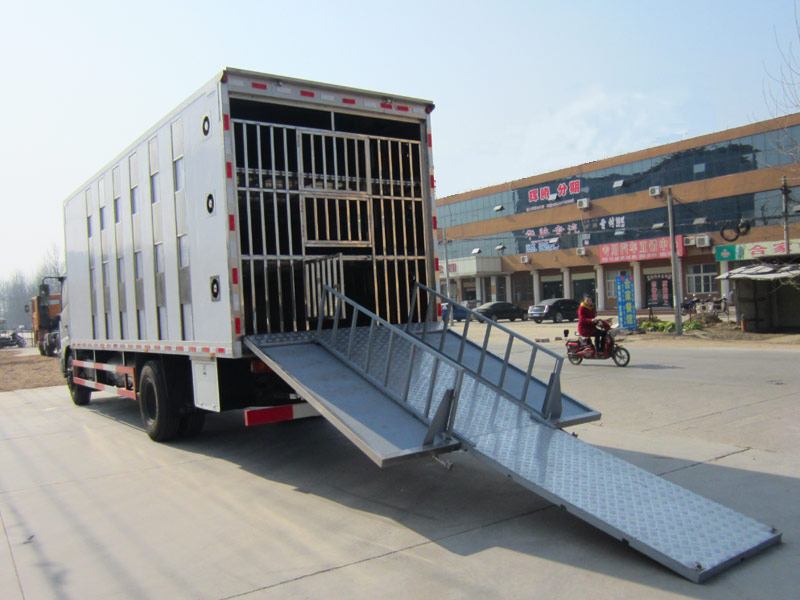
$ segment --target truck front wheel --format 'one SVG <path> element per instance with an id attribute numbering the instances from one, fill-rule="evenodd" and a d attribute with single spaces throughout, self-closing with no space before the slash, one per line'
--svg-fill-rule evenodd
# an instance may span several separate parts
<path id="1" fill-rule="evenodd" d="M 180 424 L 180 417 L 178 408 L 172 398 L 169 396 L 162 366 L 158 361 L 149 361 L 142 367 L 138 388 L 139 404 L 141 414 L 147 434 L 152 440 L 160 442 L 172 440 L 177 436 Z"/>
<path id="2" fill-rule="evenodd" d="M 67 385 L 74 404 L 80 406 L 84 406 L 89 404 L 91 395 L 91 390 L 88 388 L 75 383 L 73 379 L 74 372 L 73 361 L 73 355 L 70 353 L 67 358 L 67 366 L 66 373 Z"/>

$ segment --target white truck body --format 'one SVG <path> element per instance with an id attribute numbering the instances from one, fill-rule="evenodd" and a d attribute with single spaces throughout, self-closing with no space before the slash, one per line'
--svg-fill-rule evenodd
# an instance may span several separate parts
<path id="1" fill-rule="evenodd" d="M 433 283 L 433 182 L 429 115 L 434 106 L 428 101 L 226 68 L 101 169 L 64 202 L 67 297 L 62 329 L 64 354 L 131 365 L 144 356 L 185 356 L 191 361 L 195 406 L 214 411 L 223 410 L 224 383 L 218 377 L 220 361 L 247 358 L 241 339 L 248 334 L 304 331 L 317 321 L 319 285 L 330 283 L 395 324 L 408 317 L 413 281 Z"/>

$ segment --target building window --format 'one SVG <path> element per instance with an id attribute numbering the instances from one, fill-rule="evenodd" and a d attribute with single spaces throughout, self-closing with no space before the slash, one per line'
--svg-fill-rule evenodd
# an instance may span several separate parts
<path id="1" fill-rule="evenodd" d="M 130 189 L 130 196 L 131 214 L 138 214 L 138 186 Z"/>
<path id="2" fill-rule="evenodd" d="M 617 283 L 616 279 L 618 275 L 628 277 L 628 270 L 621 270 L 619 271 L 606 271 L 606 297 L 609 299 L 617 299 Z"/>
<path id="3" fill-rule="evenodd" d="M 687 272 L 687 294 L 708 294 L 715 293 L 718 289 L 718 284 L 715 278 L 717 275 L 717 267 L 716 263 L 708 263 L 710 264 L 693 265 L 689 266 Z"/>

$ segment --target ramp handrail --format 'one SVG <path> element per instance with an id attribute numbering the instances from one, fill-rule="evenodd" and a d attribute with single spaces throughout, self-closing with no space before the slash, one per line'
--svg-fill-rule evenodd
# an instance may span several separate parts
<path id="1" fill-rule="evenodd" d="M 546 420 L 557 420 L 561 415 L 562 409 L 561 398 L 560 375 L 563 363 L 563 357 L 496 322 L 457 302 L 419 282 L 415 282 L 406 329 L 408 331 L 421 288 L 429 297 L 438 298 L 448 303 L 450 309 L 443 323 L 444 329 L 440 338 L 438 351 L 442 351 L 448 329 L 452 323 L 454 314 L 453 306 L 457 306 L 467 312 L 464 329 L 461 335 L 461 343 L 458 354 L 457 362 L 461 364 L 471 322 L 473 318 L 487 325 L 476 375 L 481 377 L 492 329 L 496 329 L 508 335 L 499 381 L 491 383 L 502 389 L 509 363 L 513 342 L 516 340 L 531 348 L 524 384 L 521 393 L 515 399 L 525 404 L 533 368 L 537 353 L 541 352 L 554 358 L 554 367 L 549 379 L 541 412 Z M 429 300 L 423 321 L 422 338 L 423 343 L 428 330 L 428 324 L 435 322 L 433 313 L 435 302 Z"/>
<path id="2" fill-rule="evenodd" d="M 319 300 L 322 304 L 330 295 L 336 302 L 332 328 L 323 328 L 322 310 L 320 311 L 315 341 L 344 361 L 361 375 L 384 392 L 396 402 L 427 425 L 436 426 L 444 420 L 441 430 L 452 436 L 455 419 L 465 368 L 408 333 L 361 306 L 330 286 L 324 285 Z M 424 410 L 420 412 L 408 402 L 408 398 L 414 370 L 414 357 L 419 351 L 433 357 L 433 362 Z M 405 381 L 403 394 L 399 395 L 388 386 L 388 382 L 395 338 L 400 338 L 412 345 L 409 360 L 409 369 Z M 369 373 L 369 368 L 373 361 L 372 350 L 373 335 L 376 326 L 384 326 L 390 334 L 382 380 Z M 434 415 L 431 415 L 434 391 L 440 364 L 447 365 L 455 371 L 455 378 L 449 402 L 443 399 Z M 353 359 L 353 344 L 359 314 L 365 315 L 369 320 L 369 334 L 364 365 L 358 364 Z M 349 304 L 351 308 L 350 316 L 351 322 L 346 352 L 342 352 L 335 346 L 344 305 Z M 321 335 L 323 331 L 331 333 L 330 342 Z M 446 409 L 450 414 L 439 414 Z"/>

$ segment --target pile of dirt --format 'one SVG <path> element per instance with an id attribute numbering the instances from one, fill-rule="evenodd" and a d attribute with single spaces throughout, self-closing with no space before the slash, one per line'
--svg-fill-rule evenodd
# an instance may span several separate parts
<path id="1" fill-rule="evenodd" d="M 64 385 L 65 381 L 61 373 L 59 359 L 55 357 L 45 357 L 27 350 L 11 349 L 2 349 L 0 353 L 0 392 L 51 386 Z"/>

